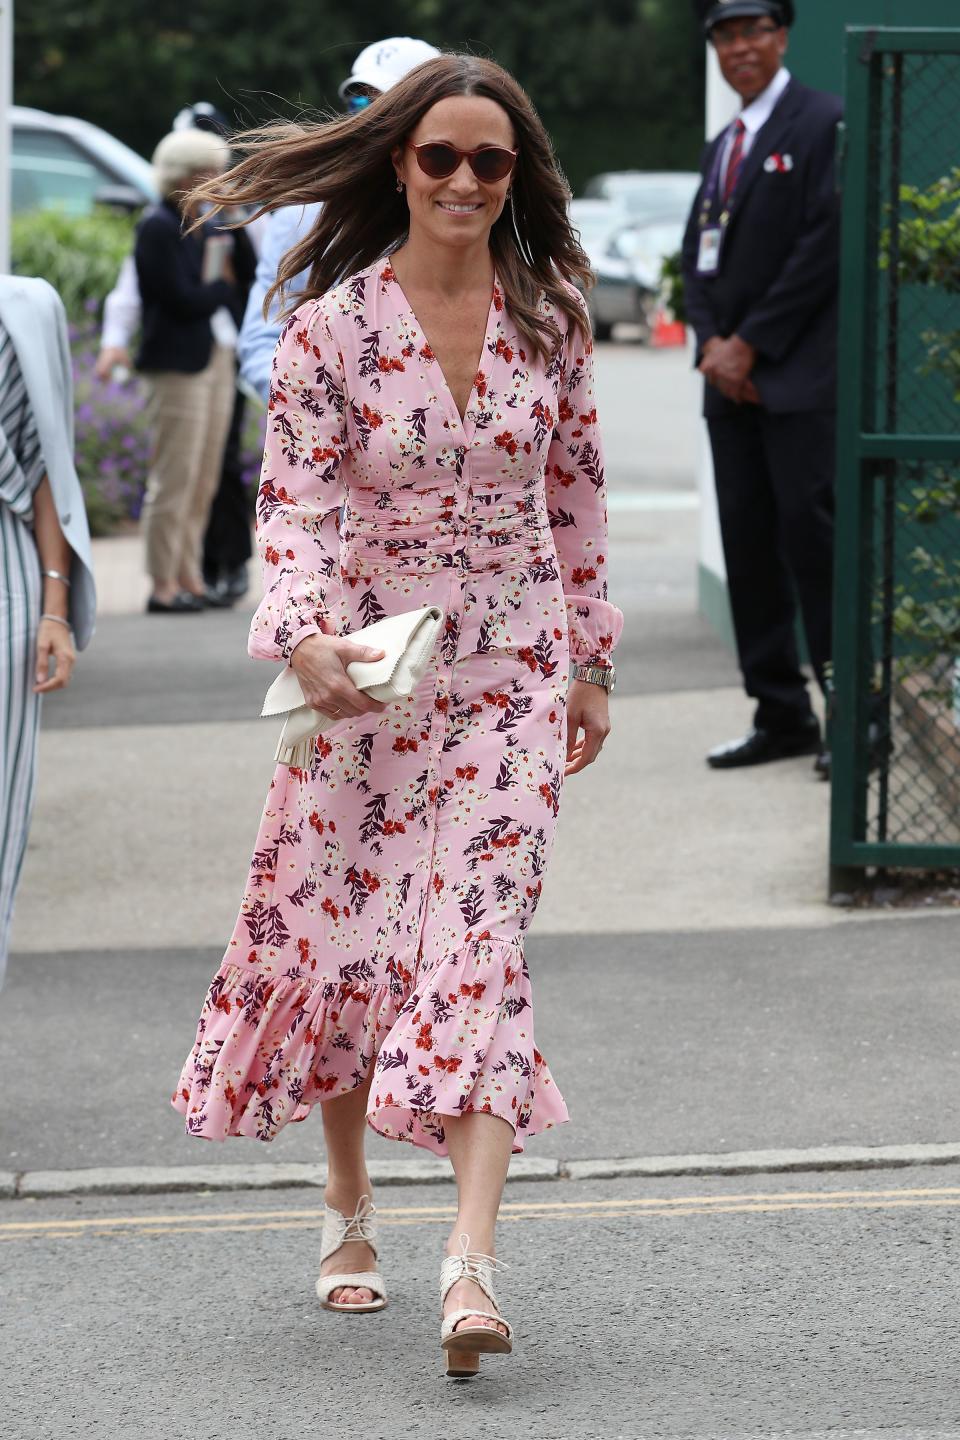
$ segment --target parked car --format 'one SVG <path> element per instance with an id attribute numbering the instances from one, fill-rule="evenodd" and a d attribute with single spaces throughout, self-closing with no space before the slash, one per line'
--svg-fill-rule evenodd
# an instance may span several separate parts
<path id="1" fill-rule="evenodd" d="M 685 223 L 701 179 L 697 172 L 622 171 L 601 173 L 588 181 L 584 190 L 585 197 L 609 200 L 628 212 L 633 223 L 644 225 L 661 221 Z"/>
<path id="2" fill-rule="evenodd" d="M 587 293 L 587 303 L 594 335 L 599 341 L 611 338 L 613 324 L 623 321 L 648 328 L 646 298 L 643 288 L 638 282 L 629 258 L 619 247 L 619 238 L 628 224 L 628 213 L 613 201 L 602 199 L 574 199 L 570 206 L 570 219 L 594 272 L 595 284 Z"/>
<path id="3" fill-rule="evenodd" d="M 13 105 L 9 110 L 11 135 L 12 208 L 14 213 L 33 209 L 56 208 L 70 215 L 87 215 L 96 203 L 135 209 L 158 200 L 150 164 L 133 150 L 107 132 L 86 121 Z"/>
<path id="4" fill-rule="evenodd" d="M 639 327 L 641 343 L 649 342 L 661 302 L 663 261 L 678 250 L 682 241 L 683 223 L 676 221 L 661 221 L 644 224 L 633 223 L 629 212 L 611 200 L 584 198 L 571 201 L 570 217 L 590 261 L 595 277 L 595 286 L 588 292 L 587 301 L 595 337 L 601 341 L 611 338 L 613 326 L 621 321 Z"/>

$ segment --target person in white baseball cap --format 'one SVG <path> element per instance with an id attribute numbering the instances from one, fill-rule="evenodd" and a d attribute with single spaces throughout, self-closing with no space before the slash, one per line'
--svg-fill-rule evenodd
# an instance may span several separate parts
<path id="1" fill-rule="evenodd" d="M 265 239 L 261 248 L 255 280 L 250 293 L 238 344 L 238 356 L 241 380 L 247 393 L 256 393 L 265 404 L 268 397 L 272 360 L 281 329 L 276 306 L 265 320 L 263 310 L 265 296 L 274 284 L 281 258 L 308 233 L 316 218 L 317 205 L 284 207 L 269 214 Z M 348 113 L 357 113 L 419 65 L 436 58 L 441 52 L 423 40 L 403 36 L 388 38 L 366 46 L 356 57 L 350 74 L 337 91 Z M 291 288 L 294 292 L 298 287 L 294 281 Z"/>
<path id="2" fill-rule="evenodd" d="M 377 41 L 365 47 L 356 57 L 350 74 L 339 87 L 338 94 L 349 110 L 362 108 L 372 97 L 367 92 L 371 90 L 379 93 L 387 90 L 416 66 L 437 57 L 440 52 L 427 42 L 407 36 L 399 36 Z"/>

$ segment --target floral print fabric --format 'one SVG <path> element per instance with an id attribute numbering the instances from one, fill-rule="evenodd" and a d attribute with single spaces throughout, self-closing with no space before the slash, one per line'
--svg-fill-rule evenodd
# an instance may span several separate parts
<path id="1" fill-rule="evenodd" d="M 416 694 L 379 715 L 341 720 L 320 737 L 310 770 L 278 768 L 271 784 L 237 926 L 203 1007 L 196 1041 L 173 1099 L 192 1133 L 217 1140 L 238 1133 L 267 1140 L 314 1104 L 360 1085 L 374 1066 L 367 1117 L 378 1132 L 446 1154 L 444 1117 L 483 1110 L 512 1124 L 517 1152 L 526 1138 L 567 1118 L 564 1103 L 534 1042 L 531 989 L 521 941 L 536 909 L 558 814 L 565 757 L 565 700 L 571 659 L 608 664 L 623 618 L 606 599 L 606 520 L 603 464 L 593 395 L 591 347 L 556 314 L 565 341 L 552 361 L 538 362 L 519 343 L 495 283 L 475 386 L 463 419 L 388 261 L 298 309 L 285 327 L 276 353 L 257 519 L 266 593 L 250 627 L 251 654 L 282 662 L 308 634 L 352 632 L 388 614 L 436 603 L 446 612 L 445 635 Z"/>

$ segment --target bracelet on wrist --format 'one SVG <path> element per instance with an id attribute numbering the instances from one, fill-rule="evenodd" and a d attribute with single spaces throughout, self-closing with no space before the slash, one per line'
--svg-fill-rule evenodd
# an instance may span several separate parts
<path id="1" fill-rule="evenodd" d="M 71 585 L 71 580 L 64 574 L 54 569 L 45 569 L 42 573 L 44 577 L 56 580 L 61 582 L 69 589 Z"/>
<path id="2" fill-rule="evenodd" d="M 49 613 L 41 613 L 39 618 L 41 621 L 48 620 L 63 625 L 68 629 L 72 631 L 72 627 L 70 623 L 69 619 Z"/>

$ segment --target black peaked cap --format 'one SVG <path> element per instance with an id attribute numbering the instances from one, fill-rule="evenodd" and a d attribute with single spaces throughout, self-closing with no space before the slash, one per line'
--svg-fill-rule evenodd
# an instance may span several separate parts
<path id="1" fill-rule="evenodd" d="M 716 24 L 728 19 L 755 17 L 767 17 L 787 27 L 792 26 L 795 20 L 795 9 L 793 0 L 695 0 L 696 7 L 700 14 L 704 27 L 708 33 Z"/>

